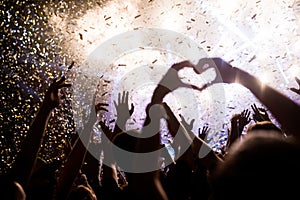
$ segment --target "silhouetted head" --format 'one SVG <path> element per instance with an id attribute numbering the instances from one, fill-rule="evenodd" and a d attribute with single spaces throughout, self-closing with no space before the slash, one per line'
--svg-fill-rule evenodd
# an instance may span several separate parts
<path id="1" fill-rule="evenodd" d="M 273 131 L 278 134 L 283 135 L 283 134 L 282 130 L 273 123 L 270 121 L 261 121 L 263 122 L 258 122 L 248 127 L 247 132 L 247 133 L 251 133 L 253 131 L 263 130 L 264 131 Z"/>
<path id="2" fill-rule="evenodd" d="M 284 138 L 275 131 L 261 131 L 261 130 L 253 134 L 246 135 L 243 141 L 234 143 L 223 163 L 219 165 L 214 175 L 212 183 L 213 193 L 213 199 L 291 199 L 299 195 L 298 183 L 300 179 L 300 146 L 298 142 Z"/>
<path id="3" fill-rule="evenodd" d="M 24 191 L 22 186 L 17 182 L 12 180 L 8 177 L 0 177 L 0 199 L 11 200 L 24 200 L 26 199 L 26 195 Z"/>
<path id="4" fill-rule="evenodd" d="M 97 198 L 94 193 L 91 189 L 83 185 L 82 185 L 77 186 L 70 194 L 68 199 L 71 200 L 97 200 Z"/>
<path id="5" fill-rule="evenodd" d="M 49 163 L 38 157 L 35 167 L 34 171 L 31 177 L 30 183 L 26 191 L 29 199 L 52 199 L 52 196 L 56 182 L 56 177 L 55 173 L 57 169 L 61 166 L 62 162 L 59 160 L 55 160 Z"/>

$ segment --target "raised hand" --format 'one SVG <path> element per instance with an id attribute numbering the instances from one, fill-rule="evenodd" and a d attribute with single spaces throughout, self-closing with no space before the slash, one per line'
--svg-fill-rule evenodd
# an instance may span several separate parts
<path id="1" fill-rule="evenodd" d="M 248 123 L 249 125 L 250 120 L 251 122 L 250 115 L 250 111 L 247 109 L 245 109 L 239 116 L 238 120 L 239 124 L 239 128 L 241 129 L 241 132 Z"/>
<path id="2" fill-rule="evenodd" d="M 116 106 L 117 114 L 120 115 L 126 115 L 130 117 L 133 114 L 134 108 L 133 102 L 131 105 L 131 109 L 129 109 L 128 100 L 129 102 L 129 92 L 127 91 L 126 93 L 124 90 L 121 98 L 121 93 L 118 94 L 118 104 L 115 100 L 114 102 L 115 108 Z"/>
<path id="3" fill-rule="evenodd" d="M 255 122 L 267 121 L 271 121 L 267 112 L 264 108 L 259 108 L 255 105 L 257 104 L 253 104 L 252 106 L 251 104 L 251 107 L 253 111 L 254 112 L 252 116 Z"/>
<path id="4" fill-rule="evenodd" d="M 204 125 L 206 126 L 203 126 L 202 131 L 200 127 L 198 130 L 198 137 L 202 139 L 204 141 L 208 143 L 209 141 L 208 139 L 207 141 L 207 136 L 210 131 L 210 129 L 208 125 Z"/>
<path id="5" fill-rule="evenodd" d="M 231 119 L 231 129 L 228 135 L 227 143 L 226 148 L 228 149 L 234 142 L 236 140 L 240 137 L 242 133 L 245 126 L 251 121 L 250 116 L 250 111 L 247 109 L 242 112 L 243 113 L 233 115 Z"/>
<path id="6" fill-rule="evenodd" d="M 192 119 L 189 124 L 188 122 L 187 122 L 184 117 L 180 114 L 179 115 L 181 119 L 181 123 L 187 131 L 192 131 L 194 122 L 195 122 L 195 119 Z"/>
<path id="7" fill-rule="evenodd" d="M 69 87 L 72 85 L 64 83 L 66 77 L 62 77 L 58 82 L 55 78 L 54 82 L 50 86 L 45 94 L 44 100 L 40 108 L 31 125 L 27 135 L 23 142 L 21 149 L 17 157 L 15 162 L 15 166 L 13 170 L 13 173 L 17 181 L 25 188 L 30 181 L 31 176 L 33 171 L 37 156 L 44 138 L 45 133 L 45 129 L 48 123 L 52 110 L 60 104 L 62 100 L 60 96 L 60 89 L 64 87 Z"/>
<path id="8" fill-rule="evenodd" d="M 55 79 L 53 83 L 50 86 L 45 95 L 44 103 L 48 105 L 52 109 L 58 106 L 62 101 L 61 97 L 60 96 L 60 89 L 64 87 L 69 87 L 72 85 L 70 84 L 66 84 L 65 81 L 65 77 L 63 77 L 59 80 Z"/>
<path id="9" fill-rule="evenodd" d="M 236 68 L 231 66 L 231 65 L 222 59 L 220 58 L 201 58 L 198 63 L 195 67 L 194 70 L 197 74 L 201 74 L 202 73 L 210 68 L 214 68 L 216 71 L 216 75 L 217 73 L 215 80 L 214 80 L 206 85 L 210 85 L 216 83 L 234 83 L 236 78 Z"/>
<path id="10" fill-rule="evenodd" d="M 294 92 L 299 95 L 300 95 L 300 78 L 299 80 L 296 76 L 295 79 L 298 85 L 299 89 L 294 88 L 290 88 L 290 90 Z"/>
<path id="11" fill-rule="evenodd" d="M 117 123 L 115 124 L 119 125 L 117 126 L 123 130 L 125 129 L 126 122 L 130 117 L 133 114 L 134 110 L 134 106 L 135 105 L 131 104 L 131 109 L 129 109 L 128 101 L 129 93 L 130 92 L 127 92 L 123 91 L 122 97 L 120 92 L 118 95 L 118 104 L 115 100 L 114 103 L 117 113 Z"/>
<path id="12" fill-rule="evenodd" d="M 262 88 L 262 82 L 257 78 L 245 71 L 241 69 L 233 67 L 228 63 L 227 63 L 220 58 L 205 58 L 200 60 L 198 64 L 195 68 L 195 72 L 199 74 L 205 71 L 209 68 L 215 68 L 217 73 L 217 77 L 213 82 L 206 84 L 208 86 L 214 83 L 234 83 L 232 82 L 238 83 L 247 88 L 262 103 L 272 114 L 281 125 L 283 129 L 287 135 L 293 135 L 300 139 L 300 134 L 298 134 L 300 130 L 299 126 L 300 120 L 299 116 L 300 114 L 300 106 L 295 102 L 275 89 L 265 84 Z"/>

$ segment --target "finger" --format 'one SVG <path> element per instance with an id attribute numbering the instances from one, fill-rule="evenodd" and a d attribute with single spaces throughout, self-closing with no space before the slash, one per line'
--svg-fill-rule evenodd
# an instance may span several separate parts
<path id="1" fill-rule="evenodd" d="M 104 103 L 99 103 L 96 105 L 101 106 L 108 106 L 110 104 Z"/>
<path id="2" fill-rule="evenodd" d="M 194 68 L 194 71 L 198 74 L 202 73 L 208 69 L 209 68 L 213 67 L 215 65 L 212 65 L 213 61 L 211 58 L 203 58 L 199 60 L 197 64 Z"/>
<path id="3" fill-rule="evenodd" d="M 178 70 L 177 71 L 185 67 L 192 67 L 193 69 L 194 66 L 190 61 L 186 60 L 187 61 L 183 61 L 172 65 L 171 68 Z"/>
<path id="4" fill-rule="evenodd" d="M 180 113 L 179 116 L 183 122 L 184 121 L 185 121 L 182 115 Z"/>
<path id="5" fill-rule="evenodd" d="M 123 91 L 122 98 L 122 103 L 125 103 L 125 99 L 126 93 L 127 92 Z"/>
<path id="6" fill-rule="evenodd" d="M 209 86 L 213 84 L 213 82 L 208 83 L 204 84 L 200 89 L 198 86 L 193 85 L 189 85 L 189 87 L 193 88 L 192 89 L 200 91 L 200 92 L 205 89 Z"/>
<path id="7" fill-rule="evenodd" d="M 266 110 L 264 108 L 260 107 L 259 109 L 258 107 L 258 112 L 262 114 L 265 114 L 266 112 Z"/>
<path id="8" fill-rule="evenodd" d="M 298 94 L 300 94 L 300 89 L 292 88 L 290 88 L 290 90 Z"/>
<path id="9" fill-rule="evenodd" d="M 125 103 L 129 104 L 128 103 L 129 97 L 129 92 L 127 90 L 125 97 Z"/>
<path id="10" fill-rule="evenodd" d="M 247 110 L 244 110 L 243 113 L 243 115 L 241 116 L 246 117 L 247 113 Z"/>
<path id="11" fill-rule="evenodd" d="M 253 104 L 252 103 L 251 107 L 254 112 L 255 112 Z"/>
<path id="12" fill-rule="evenodd" d="M 249 118 L 251 113 L 250 112 L 249 110 L 246 115 L 247 118 Z"/>
<path id="13" fill-rule="evenodd" d="M 107 125 L 104 123 L 106 122 L 100 121 L 99 124 L 103 132 L 106 134 L 109 129 Z"/>
<path id="14" fill-rule="evenodd" d="M 118 105 L 121 104 L 121 93 L 118 93 Z"/>
<path id="15" fill-rule="evenodd" d="M 241 116 L 245 116 L 245 110 L 243 110 L 241 114 Z"/>
<path id="16" fill-rule="evenodd" d="M 117 109 L 118 105 L 116 101 L 113 101 L 114 103 L 115 108 Z"/>
<path id="17" fill-rule="evenodd" d="M 191 128 L 192 128 L 195 121 L 195 119 L 192 119 L 190 123 Z"/>
<path id="18" fill-rule="evenodd" d="M 209 127 L 207 126 L 205 126 L 205 132 L 208 132 L 209 131 Z"/>
<path id="19" fill-rule="evenodd" d="M 66 78 L 65 77 L 64 75 L 63 77 L 60 77 L 62 78 L 55 83 L 58 85 L 59 85 L 64 82 Z"/>
<path id="20" fill-rule="evenodd" d="M 54 78 L 53 82 L 51 83 L 48 90 L 51 91 L 49 90 L 53 90 L 52 89 L 57 87 L 57 78 Z"/>
<path id="21" fill-rule="evenodd" d="M 300 84 L 300 79 L 296 77 L 295 78 L 295 79 L 298 84 L 299 86 Z"/>
<path id="22" fill-rule="evenodd" d="M 65 87 L 71 87 L 72 85 L 73 84 L 68 84 L 64 83 L 57 86 L 58 89 Z"/>
<path id="23" fill-rule="evenodd" d="M 101 128 L 105 126 L 103 126 L 104 124 L 104 122 L 103 121 L 99 121 L 99 124 Z"/>
<path id="24" fill-rule="evenodd" d="M 253 111 L 257 113 L 258 112 L 258 108 L 257 108 L 256 104 L 253 104 Z"/>
<path id="25" fill-rule="evenodd" d="M 183 124 L 186 125 L 187 123 L 184 118 L 180 113 L 179 115 Z"/>
<path id="26" fill-rule="evenodd" d="M 207 132 L 208 134 L 211 130 L 211 128 L 208 127 Z"/>
<path id="27" fill-rule="evenodd" d="M 134 111 L 134 105 L 135 104 L 131 103 L 131 108 L 129 112 L 131 116 Z"/>

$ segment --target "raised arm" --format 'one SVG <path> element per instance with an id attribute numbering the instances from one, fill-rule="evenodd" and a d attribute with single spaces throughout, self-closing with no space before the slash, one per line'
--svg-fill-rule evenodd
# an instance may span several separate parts
<path id="1" fill-rule="evenodd" d="M 60 89 L 64 87 L 69 87 L 72 85 L 64 83 L 66 82 L 64 77 L 57 81 L 56 78 L 45 94 L 44 100 L 40 108 L 31 125 L 27 135 L 23 142 L 20 152 L 17 156 L 12 174 L 15 178 L 22 186 L 26 188 L 31 176 L 37 157 L 39 151 L 44 138 L 45 130 L 47 124 L 51 113 L 53 109 L 57 107 L 61 103 L 62 99 L 60 97 Z"/>
<path id="2" fill-rule="evenodd" d="M 81 168 L 83 162 L 91 139 L 93 126 L 97 120 L 96 111 L 96 107 L 94 103 L 94 98 L 91 107 L 92 107 L 89 120 L 88 121 L 84 127 L 81 134 L 80 133 L 80 137 L 75 144 L 72 150 L 64 164 L 64 166 L 58 180 L 57 187 L 57 195 L 58 199 L 62 199 L 62 200 L 67 198 L 70 192 L 73 183 L 78 173 Z M 101 110 L 107 111 L 106 109 L 102 107 L 98 109 Z M 106 106 L 108 104 L 102 104 L 102 106 Z"/>
<path id="3" fill-rule="evenodd" d="M 201 59 L 197 65 L 195 72 L 200 74 L 208 68 L 215 68 L 218 75 L 216 79 L 209 84 L 220 83 L 238 83 L 249 89 L 270 111 L 280 124 L 287 135 L 293 135 L 300 138 L 300 125 L 299 127 L 300 119 L 300 106 L 286 96 L 282 94 L 278 91 L 271 87 L 260 82 L 257 78 L 242 70 L 231 66 L 231 65 L 220 58 L 205 58 Z"/>
<path id="4" fill-rule="evenodd" d="M 163 118 L 163 106 L 156 104 L 152 105 L 150 102 L 146 109 L 146 118 L 141 133 L 140 137 L 138 137 L 136 145 L 136 152 L 140 154 L 144 154 L 146 159 L 134 160 L 133 165 L 144 166 L 150 167 L 148 172 L 140 173 L 133 173 L 133 179 L 132 186 L 136 194 L 136 199 L 147 199 L 168 200 L 167 196 L 160 182 L 158 170 L 160 170 L 158 159 L 161 153 L 160 149 L 162 148 L 160 141 L 160 119 Z"/>
<path id="5" fill-rule="evenodd" d="M 188 151 L 182 152 L 187 160 L 186 160 L 191 166 L 195 163 L 194 160 L 203 166 L 205 166 L 208 170 L 213 171 L 218 164 L 218 163 L 222 161 L 209 146 L 207 143 L 200 138 L 194 135 L 191 131 L 193 119 L 189 125 L 182 116 L 181 118 L 185 126 L 180 123 L 168 105 L 164 102 L 164 107 L 166 111 L 168 117 L 167 119 L 168 127 L 174 127 L 175 124 L 178 128 L 175 133 L 171 133 L 177 138 L 173 140 L 176 144 L 181 146 L 181 149 L 185 149 Z M 181 152 L 177 157 L 182 156 Z"/>

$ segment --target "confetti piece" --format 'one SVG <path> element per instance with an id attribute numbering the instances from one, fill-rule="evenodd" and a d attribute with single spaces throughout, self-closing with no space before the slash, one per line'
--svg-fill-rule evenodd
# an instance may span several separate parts
<path id="1" fill-rule="evenodd" d="M 255 58 L 256 60 L 256 55 L 255 55 L 248 61 L 249 63 L 252 62 Z"/>
<path id="2" fill-rule="evenodd" d="M 73 67 L 75 62 L 73 60 L 72 62 L 68 68 L 68 70 L 72 69 L 72 67 Z"/>
<path id="3" fill-rule="evenodd" d="M 107 17 L 106 16 L 105 21 L 106 21 L 112 18 L 111 17 L 111 16 Z"/>

